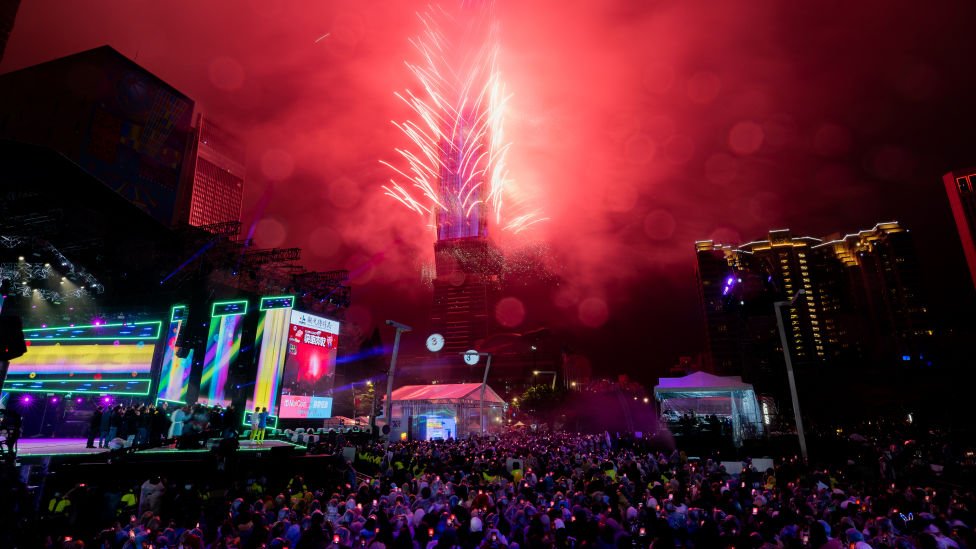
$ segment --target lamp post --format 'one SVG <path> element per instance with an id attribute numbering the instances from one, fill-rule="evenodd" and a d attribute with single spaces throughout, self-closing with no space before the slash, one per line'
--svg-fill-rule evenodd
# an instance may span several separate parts
<path id="1" fill-rule="evenodd" d="M 486 365 L 483 377 L 483 381 L 481 386 L 479 404 L 479 420 L 481 428 L 481 434 L 484 435 L 486 431 L 485 413 L 485 397 L 487 385 L 487 380 L 491 364 L 492 354 L 487 352 L 467 351 L 458 353 L 463 356 L 467 364 L 472 365 L 477 364 L 477 359 L 483 356 L 487 358 Z"/>
<path id="2" fill-rule="evenodd" d="M 546 371 L 534 370 L 533 375 L 537 376 L 540 374 L 551 374 L 553 377 L 551 387 L 554 392 L 556 387 L 557 375 L 558 375 L 556 371 Z"/>
<path id="3" fill-rule="evenodd" d="M 386 324 L 395 328 L 396 332 L 389 371 L 387 375 L 387 384 L 386 399 L 384 409 L 384 413 L 389 431 L 387 434 L 384 447 L 386 453 L 389 447 L 389 436 L 392 431 L 392 389 L 400 339 L 402 333 L 412 331 L 411 327 L 392 320 L 387 320 Z"/>
<path id="4" fill-rule="evenodd" d="M 774 303 L 774 308 L 788 375 L 788 379 L 799 442 L 801 455 L 804 462 L 807 462 L 808 456 L 804 430 L 800 409 L 793 368 L 788 343 L 786 332 L 783 321 L 781 309 L 783 306 L 794 307 L 800 295 L 806 293 L 802 288 L 788 301 L 778 301 Z"/>

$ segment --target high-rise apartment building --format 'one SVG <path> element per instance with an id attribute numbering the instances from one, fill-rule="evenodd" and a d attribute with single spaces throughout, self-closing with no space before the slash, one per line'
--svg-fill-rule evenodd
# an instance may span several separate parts
<path id="1" fill-rule="evenodd" d="M 180 222 L 199 227 L 240 220 L 242 209 L 246 159 L 245 147 L 238 138 L 201 114 L 198 114 L 188 150 L 188 163 L 181 194 Z"/>
<path id="2" fill-rule="evenodd" d="M 976 287 L 976 168 L 971 169 L 954 171 L 944 175 L 943 180 L 946 190 L 965 256 L 974 285 Z"/>
<path id="3" fill-rule="evenodd" d="M 829 364 L 846 366 L 863 363 L 882 365 L 894 362 L 928 365 L 928 342 L 932 332 L 923 303 L 919 265 L 909 232 L 894 221 L 831 240 L 794 235 L 788 230 L 769 231 L 768 238 L 735 246 L 706 241 L 697 242 L 699 294 L 705 318 L 708 347 L 707 366 L 720 373 L 740 374 L 762 385 L 762 378 L 782 365 L 782 354 L 773 307 L 774 302 L 795 299 L 794 306 L 784 309 L 784 322 L 792 358 L 798 365 Z"/>

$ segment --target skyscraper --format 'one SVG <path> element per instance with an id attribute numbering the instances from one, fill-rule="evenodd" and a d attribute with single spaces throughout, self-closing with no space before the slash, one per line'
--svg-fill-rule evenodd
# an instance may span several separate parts
<path id="1" fill-rule="evenodd" d="M 976 168 L 950 172 L 942 176 L 965 256 L 974 285 L 976 287 Z"/>
<path id="2" fill-rule="evenodd" d="M 734 246 L 705 241 L 696 243 L 700 300 L 705 319 L 708 348 L 707 365 L 719 373 L 743 375 L 762 385 L 762 378 L 782 366 L 782 357 L 772 303 L 797 297 L 795 305 L 783 313 L 792 359 L 799 365 L 827 365 L 848 366 L 865 362 L 874 366 L 902 363 L 928 365 L 932 357 L 926 358 L 932 332 L 921 294 L 920 268 L 909 232 L 894 221 L 855 233 L 828 239 L 793 235 L 789 230 L 771 230 L 766 239 Z"/>
<path id="3" fill-rule="evenodd" d="M 240 220 L 242 208 L 246 158 L 244 146 L 237 137 L 217 125 L 210 119 L 198 114 L 187 155 L 188 163 L 181 194 L 180 222 L 199 227 Z"/>
<path id="4" fill-rule="evenodd" d="M 110 47 L 103 46 L 0 75 L 0 137 L 52 148 L 70 159 L 122 196 L 167 226 L 173 224 L 194 104 L 192 100 L 153 74 Z"/>
<path id="5" fill-rule="evenodd" d="M 3 58 L 5 49 L 13 29 L 20 4 L 20 0 L 6 0 L 0 3 L 0 62 Z"/>

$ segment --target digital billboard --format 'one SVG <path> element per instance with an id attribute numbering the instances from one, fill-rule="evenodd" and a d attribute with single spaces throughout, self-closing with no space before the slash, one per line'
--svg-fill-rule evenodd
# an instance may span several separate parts
<path id="1" fill-rule="evenodd" d="M 273 296 L 260 298 L 260 313 L 255 340 L 256 344 L 257 369 L 253 393 L 247 397 L 245 412 L 251 412 L 257 407 L 266 408 L 271 414 L 275 413 L 280 380 L 287 350 L 290 323 L 294 302 L 294 296 Z"/>
<path id="2" fill-rule="evenodd" d="M 230 403 L 227 392 L 230 368 L 237 360 L 240 351 L 243 323 L 247 310 L 247 300 L 216 302 L 213 306 L 199 390 L 198 402 L 211 406 L 218 404 L 225 406 Z"/>
<path id="3" fill-rule="evenodd" d="M 330 319 L 294 310 L 291 312 L 288 332 L 287 350 L 282 378 L 280 405 L 278 414 L 280 418 L 327 418 L 332 416 L 332 393 L 334 382 L 340 323 Z"/>
<path id="4" fill-rule="evenodd" d="M 185 403 L 189 381 L 190 371 L 193 359 L 193 349 L 184 357 L 179 357 L 176 345 L 187 317 L 187 307 L 180 305 L 173 307 L 168 331 L 164 348 L 164 354 L 160 369 L 159 388 L 157 394 L 157 399 L 178 403 Z"/>
<path id="5" fill-rule="evenodd" d="M 161 322 L 156 321 L 28 329 L 23 330 L 29 351 L 23 356 L 11 362 L 3 388 L 3 392 L 20 392 L 129 395 L 134 396 L 149 396 L 152 375 L 152 362 L 161 333 Z"/>

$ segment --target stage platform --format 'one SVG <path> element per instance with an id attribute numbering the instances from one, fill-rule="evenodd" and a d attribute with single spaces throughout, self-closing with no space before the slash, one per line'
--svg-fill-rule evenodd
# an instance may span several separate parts
<path id="1" fill-rule="evenodd" d="M 111 452 L 106 448 L 86 448 L 87 439 L 81 438 L 23 438 L 18 441 L 18 458 L 65 456 L 79 456 L 90 455 L 94 458 L 100 454 Z M 304 448 L 304 446 L 278 440 L 266 440 L 262 445 L 250 440 L 240 440 L 240 452 L 259 452 L 277 448 Z M 168 446 L 134 450 L 141 455 L 164 454 L 178 455 L 183 454 L 207 453 L 212 451 L 211 447 L 198 449 L 177 449 L 172 445 Z M 217 443 L 219 439 L 211 439 L 211 446 Z"/>

